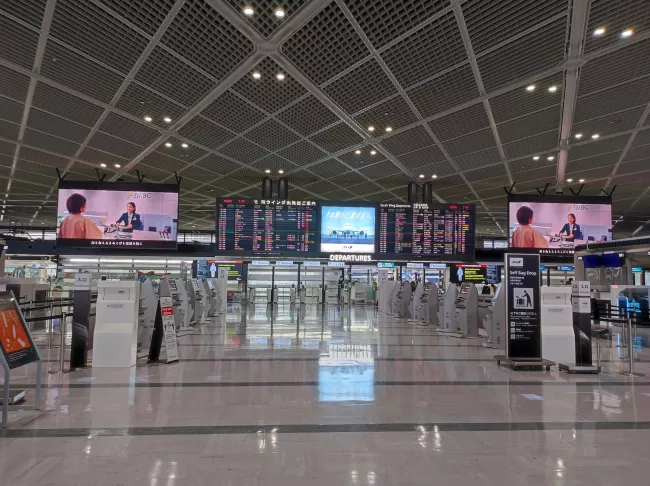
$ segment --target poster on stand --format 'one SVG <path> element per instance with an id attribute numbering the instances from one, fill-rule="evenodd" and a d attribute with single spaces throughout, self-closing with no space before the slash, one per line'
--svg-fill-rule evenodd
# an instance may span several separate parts
<path id="1" fill-rule="evenodd" d="M 167 363 L 170 363 L 179 361 L 174 315 L 173 299 L 170 297 L 161 297 L 160 301 L 162 321 L 167 358 Z"/>
<path id="2" fill-rule="evenodd" d="M 10 291 L 4 291 L 0 293 L 0 348 L 6 362 L 10 369 L 14 369 L 36 361 L 40 359 L 26 324 L 12 292 Z"/>
<path id="3" fill-rule="evenodd" d="M 507 329 L 507 357 L 514 361 L 538 361 L 542 359 L 541 332 L 540 257 L 536 254 L 505 254 L 506 315 Z"/>

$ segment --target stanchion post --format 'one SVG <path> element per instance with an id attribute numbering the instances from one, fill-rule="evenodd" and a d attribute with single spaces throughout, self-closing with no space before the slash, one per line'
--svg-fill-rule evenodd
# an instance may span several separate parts
<path id="1" fill-rule="evenodd" d="M 48 344 L 48 349 L 52 349 L 52 345 L 53 323 L 53 307 L 52 303 L 50 303 L 49 310 L 49 318 L 50 316 L 49 323 Z"/>
<path id="2" fill-rule="evenodd" d="M 636 377 L 645 376 L 642 374 L 634 372 L 633 342 L 632 339 L 632 317 L 629 313 L 627 319 L 628 331 L 627 338 L 628 352 L 629 372 L 621 372 L 622 375 Z"/>
<path id="3" fill-rule="evenodd" d="M 60 345 L 60 373 L 64 372 L 65 348 L 65 341 L 66 327 L 67 315 L 64 311 L 62 314 L 62 321 L 60 325 L 60 332 L 61 336 Z"/>

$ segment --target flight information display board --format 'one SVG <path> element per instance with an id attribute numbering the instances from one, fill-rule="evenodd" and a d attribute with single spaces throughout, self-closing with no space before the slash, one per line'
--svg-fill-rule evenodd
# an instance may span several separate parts
<path id="1" fill-rule="evenodd" d="M 416 203 L 412 204 L 380 203 L 379 222 L 379 242 L 378 249 L 380 254 L 395 254 L 427 259 L 473 260 L 475 251 L 475 205 L 438 204 Z"/>
<path id="2" fill-rule="evenodd" d="M 303 255 L 309 252 L 318 252 L 317 241 L 319 228 L 318 213 L 315 201 L 300 201 L 261 199 L 256 200 L 233 198 L 217 199 L 217 226 L 216 230 L 217 250 L 221 254 L 283 256 L 281 255 L 299 254 Z"/>

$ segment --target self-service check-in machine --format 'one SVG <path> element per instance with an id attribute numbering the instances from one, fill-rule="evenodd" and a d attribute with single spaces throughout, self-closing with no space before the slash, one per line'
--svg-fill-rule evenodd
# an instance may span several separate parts
<path id="1" fill-rule="evenodd" d="M 452 332 L 459 337 L 478 337 L 478 295 L 476 287 L 473 283 L 462 283 L 458 296 L 455 302 L 455 308 L 452 323 L 453 327 Z"/>
<path id="2" fill-rule="evenodd" d="M 401 318 L 409 318 L 409 309 L 411 301 L 412 291 L 410 282 L 406 281 L 401 281 L 398 289 L 395 294 L 394 303 L 394 314 Z"/>
<path id="3" fill-rule="evenodd" d="M 424 288 L 417 298 L 415 293 L 413 299 L 415 305 L 413 306 L 414 310 L 413 319 L 418 325 L 427 325 L 438 326 L 438 290 L 436 284 L 433 282 L 429 288 Z"/>
<path id="4" fill-rule="evenodd" d="M 194 278 L 189 280 L 186 284 L 186 290 L 189 297 L 190 305 L 193 311 L 190 323 L 199 323 L 202 317 L 204 304 L 204 300 L 198 280 Z"/>
<path id="5" fill-rule="evenodd" d="M 160 279 L 159 294 L 160 297 L 171 297 L 173 305 L 174 319 L 175 328 L 177 332 L 182 328 L 185 321 L 185 308 L 184 303 L 178 288 L 176 279 L 164 277 Z"/>
<path id="6" fill-rule="evenodd" d="M 483 329 L 479 329 L 479 334 L 483 336 L 486 340 L 481 344 L 485 347 L 499 349 L 505 349 L 506 330 L 505 313 L 505 289 L 502 284 L 498 284 L 497 289 L 487 310 L 483 319 Z"/>
<path id="7" fill-rule="evenodd" d="M 424 283 L 421 282 L 417 284 L 415 289 L 412 293 L 409 310 L 411 318 L 408 320 L 417 321 L 420 320 L 416 317 L 417 311 L 420 305 L 420 299 L 424 291 Z"/>
<path id="8" fill-rule="evenodd" d="M 205 283 L 208 289 L 207 291 L 210 296 L 209 303 L 210 301 L 210 305 L 206 314 L 210 317 L 214 317 L 218 315 L 218 311 L 219 299 L 217 290 L 215 286 L 214 280 L 217 280 L 212 278 L 206 278 Z"/>
<path id="9" fill-rule="evenodd" d="M 137 279 L 128 281 L 99 281 L 96 308 L 96 319 L 94 331 L 93 352 L 93 368 L 112 367 L 130 367 L 136 365 L 138 337 L 138 320 L 140 283 Z"/>
<path id="10" fill-rule="evenodd" d="M 152 282 L 149 278 L 144 278 L 140 282 L 140 296 L 138 328 L 138 348 L 144 350 L 148 350 L 150 344 L 153 331 L 158 303 L 158 297 L 155 293 Z"/>
<path id="11" fill-rule="evenodd" d="M 185 282 L 180 278 L 174 280 L 175 285 L 178 296 L 180 300 L 180 311 L 182 318 L 181 324 L 176 330 L 182 329 L 186 330 L 190 328 L 191 321 L 193 314 L 193 308 L 191 304 L 189 295 L 186 288 Z"/>
<path id="12" fill-rule="evenodd" d="M 213 304 L 213 295 L 206 278 L 201 278 L 203 279 L 199 279 L 199 286 L 201 290 L 203 297 L 203 309 L 202 313 L 201 320 L 204 320 L 210 317 L 210 311 Z"/>
<path id="13" fill-rule="evenodd" d="M 545 358 L 558 363 L 569 363 L 575 361 L 575 338 L 573 326 L 573 312 L 571 298 L 572 287 L 567 286 L 553 286 L 549 287 L 541 287 L 541 324 L 542 348 Z"/>
<path id="14" fill-rule="evenodd" d="M 455 303 L 458 296 L 458 287 L 454 284 L 449 284 L 442 300 L 443 300 L 442 306 L 440 306 L 439 315 L 439 331 L 449 333 L 454 330 L 453 324 L 453 320 L 455 309 Z"/>
<path id="15" fill-rule="evenodd" d="M 325 303 L 328 304 L 337 304 L 339 303 L 338 292 L 338 286 L 336 285 L 333 286 L 327 285 L 325 287 Z"/>

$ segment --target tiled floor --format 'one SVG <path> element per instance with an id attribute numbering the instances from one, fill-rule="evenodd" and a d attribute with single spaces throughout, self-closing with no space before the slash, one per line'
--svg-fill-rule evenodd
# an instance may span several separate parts
<path id="1" fill-rule="evenodd" d="M 135 368 L 124 370 L 90 369 L 63 375 L 47 375 L 43 411 L 10 413 L 10 427 L 0 434 L 0 483 L 16 485 L 375 485 L 620 485 L 648 484 L 644 466 L 650 435 L 650 350 L 638 350 L 637 369 L 647 377 L 630 379 L 617 374 L 626 367 L 618 347 L 609 344 L 603 353 L 605 371 L 600 375 L 568 375 L 557 372 L 517 372 L 498 367 L 492 358 L 496 351 L 481 347 L 479 340 L 460 340 L 375 312 L 373 307 L 281 307 L 273 312 L 259 305 L 242 309 L 238 306 L 179 340 L 180 364 L 148 364 L 142 359 Z M 11 383 L 34 393 L 34 368 L 18 369 Z M 44 350 L 45 365 L 57 369 L 56 350 Z"/>

